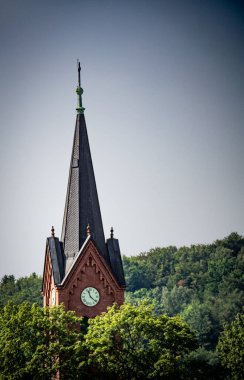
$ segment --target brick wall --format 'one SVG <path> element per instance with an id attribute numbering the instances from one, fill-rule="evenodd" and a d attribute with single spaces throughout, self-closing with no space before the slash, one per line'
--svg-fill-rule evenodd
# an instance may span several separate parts
<path id="1" fill-rule="evenodd" d="M 73 265 L 71 272 L 70 272 L 62 285 L 57 287 L 56 294 L 56 304 L 64 303 L 66 310 L 74 310 L 78 316 L 93 317 L 106 311 L 108 306 L 112 306 L 115 301 L 120 306 L 124 301 L 124 289 L 119 287 L 108 267 L 94 245 L 92 241 L 89 241 L 87 246 Z M 90 286 L 96 288 L 100 294 L 100 299 L 97 305 L 91 307 L 85 306 L 81 300 L 81 293 L 83 289 Z"/>

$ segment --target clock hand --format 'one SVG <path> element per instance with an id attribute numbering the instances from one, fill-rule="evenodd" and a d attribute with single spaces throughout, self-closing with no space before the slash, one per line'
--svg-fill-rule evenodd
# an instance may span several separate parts
<path id="1" fill-rule="evenodd" d="M 96 301 L 91 295 L 89 289 L 88 292 L 89 296 L 93 301 L 97 302 Z"/>

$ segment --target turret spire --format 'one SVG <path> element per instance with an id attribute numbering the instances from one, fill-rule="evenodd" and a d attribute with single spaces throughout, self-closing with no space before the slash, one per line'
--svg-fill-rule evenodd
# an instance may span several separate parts
<path id="1" fill-rule="evenodd" d="M 78 114 L 83 114 L 85 109 L 82 105 L 82 99 L 83 89 L 81 87 L 81 78 L 80 71 L 81 73 L 81 68 L 79 60 L 77 60 L 78 78 L 78 85 L 76 91 L 76 92 L 78 96 L 78 102 L 77 107 L 76 109 Z"/>

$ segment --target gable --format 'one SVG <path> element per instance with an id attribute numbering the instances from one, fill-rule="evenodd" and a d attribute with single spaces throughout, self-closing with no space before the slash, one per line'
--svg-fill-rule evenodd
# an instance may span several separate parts
<path id="1" fill-rule="evenodd" d="M 72 283 L 74 287 L 77 287 L 77 281 L 82 281 L 86 275 L 88 268 L 94 268 L 94 273 L 99 275 L 99 279 L 103 284 L 103 286 L 107 287 L 109 293 L 113 290 L 117 289 L 119 286 L 103 258 L 99 253 L 95 245 L 91 239 L 89 239 L 83 248 L 79 253 L 73 265 L 70 270 L 65 277 L 60 285 L 62 287 L 66 287 L 70 288 L 70 284 Z"/>
<path id="2" fill-rule="evenodd" d="M 58 304 L 64 303 L 66 310 L 74 310 L 78 316 L 84 316 L 90 318 L 107 311 L 107 307 L 116 303 L 120 306 L 124 300 L 124 288 L 120 287 L 107 264 L 103 258 L 99 253 L 94 243 L 89 236 L 86 241 L 86 243 L 74 259 L 73 264 L 61 284 L 57 286 L 58 300 Z M 99 301 L 94 305 L 88 305 L 83 302 L 82 295 L 85 290 L 93 288 L 99 295 Z"/>

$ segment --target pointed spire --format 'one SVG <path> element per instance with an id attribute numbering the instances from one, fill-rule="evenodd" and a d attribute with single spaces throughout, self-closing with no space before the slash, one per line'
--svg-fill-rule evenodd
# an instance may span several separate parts
<path id="1" fill-rule="evenodd" d="M 55 237 L 55 231 L 54 226 L 52 226 L 51 231 L 51 236 L 54 237 Z"/>
<path id="2" fill-rule="evenodd" d="M 81 75 L 80 77 L 81 68 L 79 60 L 77 60 L 78 76 L 78 85 L 76 91 L 78 98 L 78 102 L 77 107 L 76 109 L 78 114 L 83 114 L 85 109 L 82 105 L 82 99 L 83 89 L 81 87 Z"/>
<path id="3" fill-rule="evenodd" d="M 89 233 L 99 252 L 104 259 L 109 263 L 109 259 L 105 240 L 101 215 L 92 160 L 89 144 L 85 119 L 82 106 L 80 102 L 78 104 L 76 122 L 71 159 L 68 184 L 62 231 L 61 240 L 63 243 L 63 248 L 66 262 L 65 273 L 69 268 L 70 262 L 68 260 L 78 253 L 87 238 L 87 226 L 88 222 L 91 227 Z M 80 84 L 80 65 L 78 61 L 78 84 Z M 78 85 L 77 91 L 83 90 Z"/>

